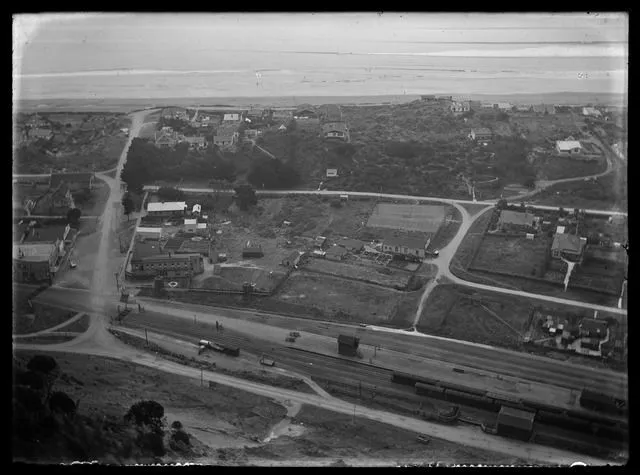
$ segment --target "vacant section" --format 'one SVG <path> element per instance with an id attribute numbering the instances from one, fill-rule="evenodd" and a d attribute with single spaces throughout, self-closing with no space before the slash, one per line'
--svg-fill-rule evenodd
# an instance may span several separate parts
<path id="1" fill-rule="evenodd" d="M 383 203 L 379 203 L 369 218 L 366 226 L 373 227 L 401 229 L 413 231 L 419 231 L 427 233 L 436 233 L 444 220 L 445 212 L 445 206 L 429 205 L 414 205 Z"/>

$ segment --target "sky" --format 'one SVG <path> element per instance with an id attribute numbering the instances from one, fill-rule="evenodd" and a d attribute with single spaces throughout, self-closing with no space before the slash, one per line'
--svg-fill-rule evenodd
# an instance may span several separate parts
<path id="1" fill-rule="evenodd" d="M 585 68 L 594 70 L 593 74 L 625 74 L 628 46 L 628 18 L 622 14 L 437 14 L 409 13 L 233 14 L 46 14 L 14 16 L 14 84 L 24 78 L 44 78 L 104 74 L 136 74 L 184 72 L 208 72 L 236 74 L 243 70 L 268 71 L 271 67 L 282 75 L 299 73 L 306 78 L 312 72 L 330 71 L 337 78 L 351 63 L 335 55 L 351 55 L 358 65 L 395 68 L 400 66 L 465 64 L 464 58 L 512 58 L 500 64 L 500 70 L 541 69 L 551 72 L 564 67 L 557 61 L 546 64 L 515 60 L 545 58 L 583 58 L 582 62 L 574 62 L 574 69 Z M 41 91 L 55 89 L 58 85 L 51 82 L 39 86 Z M 607 58 L 590 67 L 588 58 Z M 132 84 L 119 83 L 119 89 L 133 88 Z M 238 79 L 227 76 L 229 84 Z"/>

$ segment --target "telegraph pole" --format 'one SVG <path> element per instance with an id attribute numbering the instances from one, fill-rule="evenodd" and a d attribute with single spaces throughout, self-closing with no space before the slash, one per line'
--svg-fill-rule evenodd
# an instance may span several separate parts
<path id="1" fill-rule="evenodd" d="M 147 346 L 149 345 L 148 338 L 147 330 L 145 327 L 145 337 Z"/>
<path id="2" fill-rule="evenodd" d="M 118 278 L 118 272 L 114 273 L 114 274 L 116 281 L 117 291 L 121 290 L 120 289 Z"/>

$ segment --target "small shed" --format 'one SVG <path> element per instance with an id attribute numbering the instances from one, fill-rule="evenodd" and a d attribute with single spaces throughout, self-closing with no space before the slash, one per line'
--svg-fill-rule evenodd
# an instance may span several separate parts
<path id="1" fill-rule="evenodd" d="M 533 240 L 535 235 L 531 233 L 526 233 L 526 239 L 529 240 Z"/>
<path id="2" fill-rule="evenodd" d="M 250 257 L 259 258 L 264 256 L 261 246 L 253 244 L 248 240 L 243 248 L 242 257 Z"/>
<path id="3" fill-rule="evenodd" d="M 192 214 L 200 214 L 201 212 L 201 205 L 199 204 L 194 204 L 193 208 L 192 209 Z"/>
<path id="4" fill-rule="evenodd" d="M 323 236 L 317 236 L 315 239 L 314 243 L 315 247 L 322 249 L 326 244 L 326 242 L 327 238 Z"/>
<path id="5" fill-rule="evenodd" d="M 339 261 L 343 260 L 348 253 L 348 252 L 345 248 L 338 246 L 333 246 L 326 251 L 326 259 L 337 261 Z"/>
<path id="6" fill-rule="evenodd" d="M 349 197 L 349 195 L 347 194 L 341 194 L 340 197 L 340 201 L 348 201 Z"/>
<path id="7" fill-rule="evenodd" d="M 339 354 L 349 356 L 357 356 L 357 349 L 359 345 L 359 341 L 360 339 L 354 336 L 339 335 L 338 340 L 338 350 Z"/>
<path id="8" fill-rule="evenodd" d="M 498 434 L 504 436 L 510 437 L 525 441 L 529 440 L 532 434 L 535 413 L 505 406 L 502 406 L 498 415 L 497 426 Z"/>
<path id="9" fill-rule="evenodd" d="M 297 251 L 293 251 L 291 254 L 282 260 L 282 265 L 288 267 L 293 267 L 297 266 L 301 258 L 301 254 Z"/>

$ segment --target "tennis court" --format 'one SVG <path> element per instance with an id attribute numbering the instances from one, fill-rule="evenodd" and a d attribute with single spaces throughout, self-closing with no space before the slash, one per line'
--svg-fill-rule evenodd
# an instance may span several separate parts
<path id="1" fill-rule="evenodd" d="M 369 218 L 367 224 L 370 227 L 400 229 L 412 231 L 419 231 L 427 233 L 435 233 L 443 223 L 446 211 L 444 206 L 430 205 L 416 205 L 384 203 L 378 203 Z"/>

